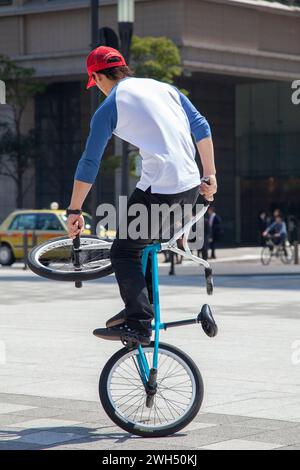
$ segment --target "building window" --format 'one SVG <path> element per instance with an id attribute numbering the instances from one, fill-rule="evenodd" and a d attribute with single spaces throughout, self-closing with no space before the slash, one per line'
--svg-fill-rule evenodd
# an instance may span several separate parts
<path id="1" fill-rule="evenodd" d="M 0 6 L 5 5 L 9 5 L 13 3 L 13 0 L 0 0 Z"/>

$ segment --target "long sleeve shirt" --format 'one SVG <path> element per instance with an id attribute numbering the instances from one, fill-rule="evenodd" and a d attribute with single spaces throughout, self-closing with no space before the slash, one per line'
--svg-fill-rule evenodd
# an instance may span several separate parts
<path id="1" fill-rule="evenodd" d="M 85 149 L 78 164 L 75 179 L 92 184 L 96 178 L 106 145 L 113 134 L 139 148 L 142 159 L 142 166 L 141 177 L 136 186 L 144 191 L 151 186 L 151 192 L 165 194 L 172 194 L 185 191 L 200 184 L 200 176 L 198 167 L 195 161 L 195 147 L 191 134 L 197 142 L 211 135 L 210 127 L 207 121 L 193 105 L 189 99 L 173 86 L 152 79 L 128 77 L 122 80 L 113 88 L 108 96 L 96 111 L 91 121 L 90 130 Z"/>

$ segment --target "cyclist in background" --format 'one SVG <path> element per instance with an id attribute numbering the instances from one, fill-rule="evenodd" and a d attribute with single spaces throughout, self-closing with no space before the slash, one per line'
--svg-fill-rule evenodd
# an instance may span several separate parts
<path id="1" fill-rule="evenodd" d="M 285 248 L 285 243 L 287 239 L 287 227 L 281 215 L 276 215 L 275 217 L 275 221 L 263 232 L 263 236 L 266 237 L 270 234 L 272 241 L 276 246 L 281 245 Z"/>

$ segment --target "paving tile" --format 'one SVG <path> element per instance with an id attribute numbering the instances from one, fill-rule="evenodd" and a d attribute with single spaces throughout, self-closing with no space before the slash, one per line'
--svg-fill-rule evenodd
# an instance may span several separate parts
<path id="1" fill-rule="evenodd" d="M 40 418 L 42 419 L 29 420 L 17 422 L 13 424 L 8 425 L 8 428 L 11 428 L 21 430 L 35 429 L 46 428 L 69 428 L 75 425 L 79 424 L 79 422 L 77 421 L 69 421 L 57 419 L 45 418 Z"/>
<path id="2" fill-rule="evenodd" d="M 55 450 L 108 450 L 112 451 L 131 450 L 190 450 L 190 447 L 186 446 L 178 445 L 174 442 L 167 444 L 161 444 L 159 439 L 134 439 L 121 443 L 113 444 L 115 443 L 109 443 L 100 440 L 88 443 L 87 442 L 77 443 L 73 443 L 56 446 L 51 449 Z"/>
<path id="3" fill-rule="evenodd" d="M 14 403 L 0 403 L 0 417 L 2 413 L 3 414 L 16 412 L 19 412 L 23 410 L 33 409 L 34 407 L 16 404 Z"/>
<path id="4" fill-rule="evenodd" d="M 75 420 L 79 421 L 83 423 L 87 422 L 90 423 L 94 422 L 94 425 L 105 423 L 111 423 L 111 421 L 106 414 L 103 409 L 100 409 L 96 411 L 75 410 L 73 409 L 68 411 L 64 411 L 60 409 L 59 419 L 74 420 Z"/>
<path id="5" fill-rule="evenodd" d="M 41 406 L 41 402 L 45 399 L 42 397 L 30 395 L 26 395 L 9 393 L 0 393 L 0 403 L 14 403 L 28 405 L 37 406 Z"/>
<path id="6" fill-rule="evenodd" d="M 244 416 L 212 413 L 207 413 L 201 414 L 201 413 L 197 415 L 194 421 L 199 421 L 204 423 L 225 424 L 237 424 L 242 426 L 259 428 L 269 430 L 273 430 L 290 427 L 298 426 L 298 423 L 293 421 L 278 420 L 261 418 L 256 418 Z"/>
<path id="7" fill-rule="evenodd" d="M 267 431 L 257 434 L 253 437 L 249 437 L 249 440 L 256 440 L 264 442 L 273 443 L 278 443 L 282 445 L 280 446 L 287 445 L 285 446 L 291 445 L 298 444 L 300 440 L 300 426 L 295 426 L 297 427 L 286 428 L 278 430 L 272 431 Z"/>
<path id="8" fill-rule="evenodd" d="M 24 416 L 20 414 L 14 413 L 6 413 L 8 414 L 4 414 L 0 415 L 0 429 L 14 423 L 24 420 Z"/>
<path id="9" fill-rule="evenodd" d="M 61 398 L 54 398 L 52 397 L 18 394 L 0 393 L 0 404 L 5 403 L 9 403 L 29 405 L 33 407 L 40 407 L 62 409 L 65 411 L 70 410 L 94 411 L 98 412 L 101 407 L 99 401 L 94 401 L 76 400 Z M 1 411 L 1 404 L 0 406 L 0 413 Z"/>
<path id="10" fill-rule="evenodd" d="M 275 449 L 278 450 L 300 450 L 300 442 L 299 445 L 295 446 L 279 447 L 281 448 Z"/>
<path id="11" fill-rule="evenodd" d="M 230 439 L 241 439 L 249 436 L 254 435 L 261 431 L 261 429 L 252 428 L 248 428 L 237 425 L 220 425 L 201 430 L 196 431 L 189 433 L 185 432 L 185 429 L 172 436 L 165 438 L 160 438 L 160 442 L 166 444 L 175 445 L 181 445 L 189 447 L 194 448 Z"/>
<path id="12" fill-rule="evenodd" d="M 29 407 L 28 409 L 22 410 L 16 413 L 10 413 L 11 416 L 15 415 L 22 416 L 22 419 L 20 421 L 36 419 L 40 418 L 57 417 L 63 414 L 64 414 L 64 410 L 55 408 L 51 408 L 39 407 L 33 408 Z M 4 415 L 6 414 L 1 415 L 0 413 L 0 424 L 2 421 L 1 422 L 2 417 L 8 416 L 8 414 Z"/>
<path id="13" fill-rule="evenodd" d="M 236 423 L 249 421 L 254 418 L 248 418 L 244 416 L 226 414 L 216 413 L 199 413 L 194 420 L 194 421 L 206 423 L 221 424 L 232 424 Z"/>
<path id="14" fill-rule="evenodd" d="M 248 427 L 252 427 L 259 428 L 266 430 L 276 430 L 296 427 L 300 425 L 296 422 L 287 421 L 279 420 L 266 419 L 256 418 L 245 418 L 245 420 L 241 419 L 238 424 L 241 425 L 245 424 L 244 425 Z"/>
<path id="15" fill-rule="evenodd" d="M 279 420 L 289 421 L 293 422 L 300 423 L 300 403 L 296 404 L 291 404 L 286 406 L 282 405 L 283 406 L 278 406 L 266 410 L 262 410 L 258 411 L 258 410 L 247 413 L 244 414 L 249 417 L 266 419 Z"/>
<path id="16" fill-rule="evenodd" d="M 212 428 L 213 427 L 218 426 L 218 424 L 210 423 L 206 423 L 194 421 L 184 428 L 184 432 L 188 432 L 195 431 L 202 429 Z"/>
<path id="17" fill-rule="evenodd" d="M 268 398 L 253 398 L 240 400 L 240 398 L 230 403 L 225 403 L 221 405 L 213 405 L 206 408 L 206 412 L 226 414 L 235 414 L 253 417 L 268 417 L 263 415 L 263 413 L 268 412 L 271 419 L 277 417 L 272 415 L 272 411 L 285 408 L 285 410 L 293 410 L 295 417 L 300 416 L 300 405 L 299 396 L 295 395 L 272 399 Z M 298 410 L 298 416 L 294 411 L 294 410 Z"/>
<path id="18" fill-rule="evenodd" d="M 270 444 L 262 442 L 256 441 L 241 440 L 237 439 L 229 440 L 212 444 L 210 445 L 206 445 L 197 449 L 201 450 L 274 450 L 282 446 L 279 444 Z"/>

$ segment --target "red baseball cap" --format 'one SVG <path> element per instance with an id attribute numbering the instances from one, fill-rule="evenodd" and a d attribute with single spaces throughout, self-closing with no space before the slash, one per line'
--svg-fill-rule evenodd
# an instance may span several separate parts
<path id="1" fill-rule="evenodd" d="M 86 65 L 87 71 L 89 78 L 86 89 L 90 88 L 97 85 L 91 73 L 114 67 L 127 65 L 125 60 L 121 53 L 117 50 L 113 48 L 106 46 L 101 46 L 96 48 L 90 52 L 87 58 Z M 112 62 L 108 60 L 113 58 L 117 59 Z"/>

